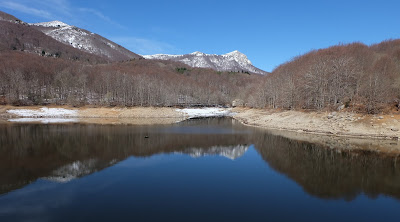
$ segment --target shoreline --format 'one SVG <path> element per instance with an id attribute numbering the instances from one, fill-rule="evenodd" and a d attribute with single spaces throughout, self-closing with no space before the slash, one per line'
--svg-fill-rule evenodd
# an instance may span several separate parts
<path id="1" fill-rule="evenodd" d="M 118 125 L 160 125 L 173 124 L 194 118 L 221 117 L 228 116 L 247 126 L 254 127 L 264 130 L 271 134 L 295 140 L 321 144 L 339 152 L 348 151 L 372 151 L 377 153 L 400 156 L 399 131 L 392 131 L 396 127 L 400 127 L 400 115 L 379 116 L 341 112 L 335 113 L 319 112 L 282 111 L 262 109 L 238 108 L 188 108 L 184 109 L 172 108 L 137 107 L 127 108 L 114 107 L 110 108 L 101 107 L 97 108 L 58 106 L 15 107 L 11 106 L 0 106 L 0 124 L 65 124 L 77 124 Z M 9 113 L 7 110 L 21 110 L 24 117 Z M 60 111 L 59 115 L 54 115 L 53 111 Z M 372 128 L 370 120 L 375 127 Z M 60 113 L 67 114 L 63 117 Z M 47 111 L 43 113 L 35 113 L 43 111 Z"/>
<path id="2" fill-rule="evenodd" d="M 267 110 L 243 108 L 235 108 L 234 111 L 237 114 L 231 117 L 245 125 L 266 129 L 300 133 L 318 135 L 322 135 L 338 137 L 369 139 L 392 140 L 398 141 L 400 137 L 400 115 L 384 115 L 380 116 L 364 114 L 359 114 L 347 112 L 313 112 L 289 111 L 283 111 Z"/>
<path id="3" fill-rule="evenodd" d="M 19 107 L 11 106 L 0 106 L 0 123 L 11 123 L 18 122 L 27 123 L 31 122 L 54 123 L 71 123 L 118 124 L 149 125 L 154 124 L 170 124 L 186 120 L 192 118 L 196 118 L 224 116 L 229 116 L 238 121 L 244 125 L 267 129 L 317 135 L 325 135 L 339 137 L 363 138 L 391 140 L 399 140 L 400 136 L 400 115 L 384 115 L 380 116 L 345 112 L 312 112 L 290 111 L 282 111 L 263 109 L 239 108 L 198 108 L 182 109 L 167 107 L 100 107 L 96 108 L 90 107 L 50 106 L 23 106 Z M 57 119 L 61 120 L 60 122 L 52 121 Z"/>
<path id="4" fill-rule="evenodd" d="M 91 124 L 99 124 L 104 125 L 109 124 L 116 125 L 120 124 L 129 125 L 146 125 L 171 124 L 194 118 L 228 116 L 230 113 L 230 109 L 220 108 L 183 108 L 161 107 L 83 107 L 59 106 L 53 105 L 51 106 L 0 106 L 0 124 L 7 124 L 30 123 L 53 124 L 84 123 Z"/>
<path id="5" fill-rule="evenodd" d="M 394 123 L 390 127 L 400 127 L 400 123 L 397 119 L 400 115 L 389 115 L 390 119 L 385 116 L 381 119 L 377 116 L 362 114 L 357 114 L 344 112 L 335 114 L 336 118 L 331 117 L 329 112 L 311 112 L 307 113 L 298 111 L 284 111 L 238 108 L 232 110 L 238 114 L 231 117 L 247 126 L 258 128 L 266 131 L 271 134 L 294 140 L 323 145 L 326 148 L 334 150 L 338 153 L 355 152 L 359 152 L 367 154 L 369 152 L 382 155 L 387 155 L 396 157 L 400 156 L 399 132 L 388 129 L 381 123 L 388 125 L 388 120 Z M 343 118 L 343 116 L 354 115 L 354 121 Z M 380 127 L 373 128 L 368 121 L 372 121 L 372 124 L 379 125 L 375 123 L 380 122 Z M 387 130 L 382 132 L 384 134 L 376 134 L 376 131 Z M 309 122 L 313 121 L 314 125 Z M 343 129 L 348 131 L 342 131 Z M 341 127 L 335 126 L 340 125 Z"/>
<path id="6" fill-rule="evenodd" d="M 96 108 L 90 107 L 79 107 L 79 108 L 68 106 L 22 106 L 18 107 L 12 106 L 0 106 L 0 123 L 7 124 L 33 123 L 50 124 L 59 124 L 82 123 L 86 124 L 115 125 L 123 124 L 124 125 L 144 125 L 167 124 L 171 124 L 185 119 L 185 114 L 177 112 L 173 108 L 157 107 L 134 107 L 130 108 L 124 107 L 100 107 Z"/>

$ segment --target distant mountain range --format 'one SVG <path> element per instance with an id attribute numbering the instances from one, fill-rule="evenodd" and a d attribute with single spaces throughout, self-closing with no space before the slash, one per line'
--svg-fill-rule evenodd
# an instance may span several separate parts
<path id="1" fill-rule="evenodd" d="M 236 51 L 221 55 L 211 54 L 207 54 L 200 52 L 194 52 L 189 54 L 179 55 L 160 54 L 152 55 L 143 55 L 143 57 L 147 59 L 164 60 L 169 60 L 181 62 L 188 65 L 192 67 L 206 68 L 210 68 L 219 71 L 244 72 L 254 73 L 264 75 L 269 73 L 253 66 L 249 59 L 248 59 L 246 55 L 236 50 Z"/>
<path id="2" fill-rule="evenodd" d="M 124 61 L 132 59 L 142 58 L 140 55 L 136 54 L 113 42 L 101 36 L 80 28 L 57 21 L 38 23 L 26 23 L 15 17 L 4 12 L 0 12 L 0 50 L 16 50 L 34 53 L 49 57 L 60 57 L 78 60 L 87 60 L 105 62 Z"/>
<path id="3" fill-rule="evenodd" d="M 0 11 L 0 51 L 5 51 L 9 50 L 20 51 L 36 54 L 47 57 L 54 57 L 75 60 L 95 62 L 107 62 L 108 59 L 77 49 L 69 45 L 64 44 L 34 28 L 30 25 L 11 15 Z"/>
<path id="4" fill-rule="evenodd" d="M 60 42 L 73 47 L 89 53 L 104 57 L 112 61 L 121 61 L 140 58 L 140 56 L 117 44 L 99 35 L 77 27 L 69 25 L 60 21 L 53 21 L 49 22 L 35 23 L 30 23 L 31 26 L 39 30 L 45 34 L 55 39 Z"/>
<path id="5" fill-rule="evenodd" d="M 252 65 L 246 55 L 238 51 L 234 51 L 223 55 L 207 54 L 200 52 L 195 52 L 183 55 L 175 55 L 161 54 L 141 56 L 99 35 L 78 27 L 72 26 L 60 21 L 56 21 L 37 23 L 26 23 L 15 17 L 4 12 L 0 11 L 0 50 L 15 50 L 33 53 L 48 57 L 57 57 L 66 58 L 74 60 L 81 60 L 99 62 L 106 62 L 125 61 L 133 59 L 140 59 L 144 58 L 154 60 L 169 60 L 183 63 L 192 67 L 207 68 L 213 69 L 218 71 L 254 73 L 264 75 L 269 73 Z"/>

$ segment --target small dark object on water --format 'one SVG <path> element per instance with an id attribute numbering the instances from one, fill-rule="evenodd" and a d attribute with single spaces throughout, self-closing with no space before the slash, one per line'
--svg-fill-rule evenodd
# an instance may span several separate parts
<path id="1" fill-rule="evenodd" d="M 145 136 L 144 138 L 149 138 L 149 136 Z"/>

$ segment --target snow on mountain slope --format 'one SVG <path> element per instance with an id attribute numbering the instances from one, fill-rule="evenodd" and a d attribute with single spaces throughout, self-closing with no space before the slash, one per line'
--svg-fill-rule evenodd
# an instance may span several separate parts
<path id="1" fill-rule="evenodd" d="M 31 26 L 36 28 L 44 33 L 60 42 L 74 47 L 83 51 L 107 58 L 112 61 L 121 61 L 140 58 L 142 57 L 109 40 L 101 36 L 83 29 L 73 26 L 67 24 L 60 21 L 52 21 L 50 22 L 34 23 L 30 23 Z"/>
<path id="2" fill-rule="evenodd" d="M 61 167 L 57 169 L 52 171 L 52 172 L 49 176 L 45 177 L 42 178 L 48 180 L 55 182 L 62 183 L 70 182 L 72 180 L 89 175 L 95 172 L 99 171 L 103 169 L 111 166 L 118 162 L 116 161 L 118 160 L 113 160 L 108 162 L 103 161 L 99 159 L 90 159 L 81 161 L 78 160 L 72 163 L 62 166 Z"/>
<path id="3" fill-rule="evenodd" d="M 237 50 L 223 55 L 207 54 L 197 51 L 189 54 L 181 55 L 155 54 L 157 55 L 144 55 L 143 57 L 147 59 L 168 60 L 182 62 L 192 67 L 209 68 L 220 71 L 229 71 L 238 72 L 245 71 L 264 75 L 268 73 L 264 71 L 253 66 L 247 56 Z"/>
<path id="4" fill-rule="evenodd" d="M 67 24 L 60 21 L 53 21 L 49 22 L 35 23 L 30 24 L 35 26 L 50 27 L 56 28 L 59 27 L 72 27 Z"/>

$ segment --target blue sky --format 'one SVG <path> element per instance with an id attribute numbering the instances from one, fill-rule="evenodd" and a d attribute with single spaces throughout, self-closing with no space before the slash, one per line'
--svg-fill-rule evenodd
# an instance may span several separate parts
<path id="1" fill-rule="evenodd" d="M 104 36 L 139 54 L 153 54 L 157 53 L 182 54 L 198 51 L 215 54 L 223 54 L 236 50 L 245 53 L 255 66 L 271 72 L 276 66 L 313 49 L 323 48 L 340 43 L 361 42 L 368 44 L 378 43 L 384 40 L 400 38 L 400 1 L 390 0 L 369 1 L 315 0 L 292 1 L 284 0 L 277 1 L 233 0 L 186 0 L 139 0 L 126 1 L 88 0 L 0 0 L 0 9 L 17 17 L 27 22 L 39 22 L 57 20 L 86 29 Z"/>

